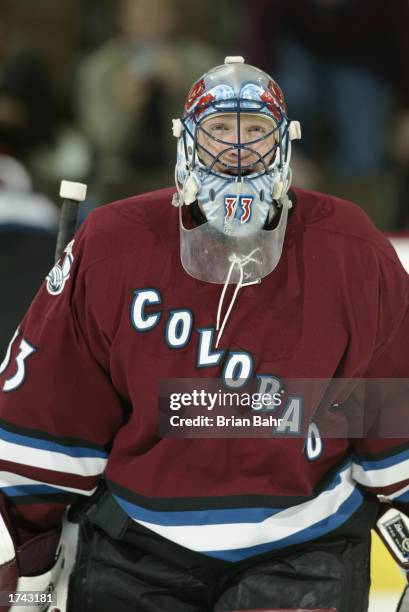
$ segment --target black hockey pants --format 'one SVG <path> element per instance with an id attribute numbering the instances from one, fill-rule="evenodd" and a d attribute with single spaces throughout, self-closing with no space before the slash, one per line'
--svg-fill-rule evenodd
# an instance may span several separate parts
<path id="1" fill-rule="evenodd" d="M 249 565 L 236 564 L 210 565 L 206 560 L 199 562 L 203 557 L 164 540 L 158 544 L 158 538 L 149 540 L 150 532 L 127 521 L 123 530 L 107 525 L 112 537 L 97 524 L 101 522 L 95 512 L 83 517 L 80 528 L 80 539 L 75 567 L 70 580 L 67 612 L 233 612 L 241 610 L 302 609 L 312 610 L 321 609 L 343 612 L 365 612 L 368 607 L 369 575 L 369 537 L 359 542 L 339 541 L 312 544 L 309 548 Z"/>

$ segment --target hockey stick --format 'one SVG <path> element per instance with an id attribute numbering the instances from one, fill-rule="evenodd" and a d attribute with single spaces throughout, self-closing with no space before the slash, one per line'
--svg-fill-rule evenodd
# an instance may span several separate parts
<path id="1" fill-rule="evenodd" d="M 86 199 L 87 186 L 85 184 L 64 180 L 62 180 L 59 194 L 63 201 L 60 217 L 59 228 L 57 238 L 55 256 L 55 262 L 59 259 L 63 253 L 65 248 L 72 238 L 75 232 L 78 214 L 78 204 Z"/>

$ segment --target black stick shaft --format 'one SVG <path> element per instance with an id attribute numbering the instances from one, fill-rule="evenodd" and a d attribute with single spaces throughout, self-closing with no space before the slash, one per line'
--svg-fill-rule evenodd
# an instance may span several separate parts
<path id="1" fill-rule="evenodd" d="M 79 206 L 77 201 L 67 199 L 63 201 L 60 217 L 55 254 L 55 262 L 59 259 L 63 253 L 66 246 L 72 239 L 74 235 L 77 223 L 78 211 Z"/>

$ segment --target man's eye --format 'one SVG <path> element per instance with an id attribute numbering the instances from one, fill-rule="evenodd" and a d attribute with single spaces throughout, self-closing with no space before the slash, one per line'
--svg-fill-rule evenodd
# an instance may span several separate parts
<path id="1" fill-rule="evenodd" d="M 210 130 L 213 132 L 225 132 L 229 131 L 230 128 L 227 125 L 223 124 L 217 124 L 212 126 L 211 126 Z"/>
<path id="2" fill-rule="evenodd" d="M 266 131 L 264 127 L 255 125 L 248 128 L 249 133 L 254 133 L 259 134 L 261 135 L 266 133 Z"/>

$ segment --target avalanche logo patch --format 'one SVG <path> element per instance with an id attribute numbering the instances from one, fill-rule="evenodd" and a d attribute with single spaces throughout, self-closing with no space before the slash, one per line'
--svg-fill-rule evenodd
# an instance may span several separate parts
<path id="1" fill-rule="evenodd" d="M 70 276 L 70 272 L 74 259 L 72 252 L 74 241 L 73 239 L 66 247 L 64 251 L 66 254 L 62 262 L 58 261 L 46 277 L 46 290 L 52 295 L 59 295 L 63 290 Z"/>
<path id="2" fill-rule="evenodd" d="M 225 196 L 225 221 L 230 221 L 233 217 L 242 223 L 240 224 L 245 224 L 250 220 L 251 216 L 251 206 L 254 200 L 253 196 L 247 196 L 243 195 L 238 198 L 237 196 Z"/>

